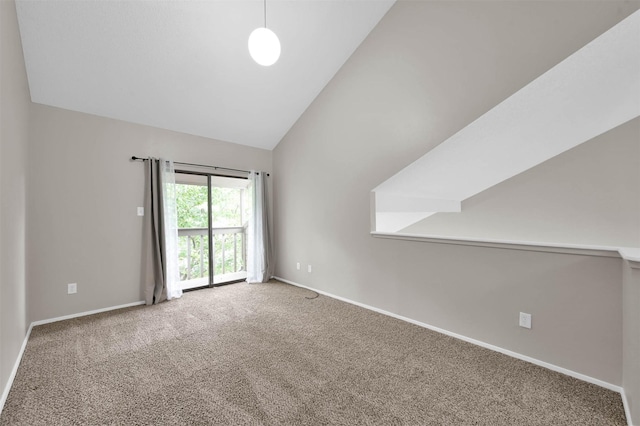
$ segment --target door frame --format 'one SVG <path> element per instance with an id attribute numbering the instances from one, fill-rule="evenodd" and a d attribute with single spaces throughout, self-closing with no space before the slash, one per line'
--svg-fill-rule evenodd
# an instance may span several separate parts
<path id="1" fill-rule="evenodd" d="M 182 291 L 190 291 L 208 288 L 218 287 L 245 281 L 241 279 L 215 284 L 214 281 L 215 270 L 214 255 L 215 246 L 213 238 L 212 215 L 212 211 L 211 204 L 212 200 L 211 193 L 211 177 L 213 176 L 238 179 L 243 179 L 248 180 L 248 177 L 235 176 L 221 173 L 209 173 L 205 172 L 174 169 L 174 173 L 179 174 L 184 174 L 206 176 L 207 178 L 207 214 L 208 242 L 209 248 L 208 252 L 209 270 L 209 284 L 204 286 L 196 287 L 184 290 Z M 246 250 L 245 246 L 242 250 Z"/>

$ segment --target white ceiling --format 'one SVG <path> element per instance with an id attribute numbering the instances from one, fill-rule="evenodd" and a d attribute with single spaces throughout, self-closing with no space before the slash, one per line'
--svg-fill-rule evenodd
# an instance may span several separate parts
<path id="1" fill-rule="evenodd" d="M 278 35 L 282 48 L 281 58 L 270 68 L 258 65 L 249 56 L 247 42 L 252 30 L 263 25 L 263 2 L 252 0 L 173 0 L 17 0 L 18 16 L 32 101 L 38 103 L 266 149 L 273 149 L 318 94 L 389 9 L 396 0 L 267 0 L 267 26 Z"/>

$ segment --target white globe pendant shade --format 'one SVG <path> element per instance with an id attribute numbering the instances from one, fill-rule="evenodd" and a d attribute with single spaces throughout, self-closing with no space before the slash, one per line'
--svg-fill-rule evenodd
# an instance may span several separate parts
<path id="1" fill-rule="evenodd" d="M 274 32 L 264 27 L 261 27 L 254 30 L 250 35 L 248 42 L 248 46 L 251 57 L 259 64 L 265 66 L 269 66 L 275 63 L 279 58 L 281 51 L 280 43 L 278 38 Z"/>

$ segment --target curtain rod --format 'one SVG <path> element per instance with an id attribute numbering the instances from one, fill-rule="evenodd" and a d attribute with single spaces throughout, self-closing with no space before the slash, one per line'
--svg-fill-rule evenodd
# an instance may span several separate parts
<path id="1" fill-rule="evenodd" d="M 200 167 L 208 168 L 212 168 L 215 170 L 224 170 L 240 172 L 246 173 L 250 173 L 250 171 L 238 169 L 229 168 L 207 165 L 197 164 L 193 163 L 177 162 L 174 161 L 174 164 L 186 165 Z M 149 160 L 149 158 L 145 158 L 133 156 L 132 155 L 131 160 L 136 161 L 144 161 L 142 162 Z M 266 172 L 266 176 L 270 176 L 270 174 Z M 259 172 L 255 173 L 259 174 Z"/>

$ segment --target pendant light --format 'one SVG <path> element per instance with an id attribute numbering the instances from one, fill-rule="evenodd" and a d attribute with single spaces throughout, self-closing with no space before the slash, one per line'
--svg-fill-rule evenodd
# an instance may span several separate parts
<path id="1" fill-rule="evenodd" d="M 266 17 L 266 0 L 264 0 L 264 27 L 260 27 L 254 30 L 250 35 L 248 42 L 248 47 L 251 57 L 259 64 L 265 66 L 269 66 L 275 63 L 278 59 L 280 55 L 281 49 L 279 40 L 275 33 L 267 28 Z"/>

